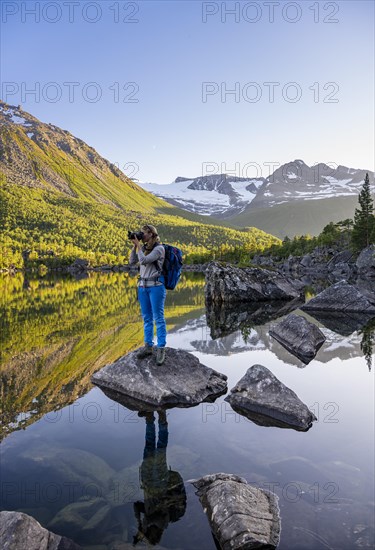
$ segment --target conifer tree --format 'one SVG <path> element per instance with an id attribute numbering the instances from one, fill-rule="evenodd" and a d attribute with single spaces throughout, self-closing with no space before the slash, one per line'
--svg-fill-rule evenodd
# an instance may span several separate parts
<path id="1" fill-rule="evenodd" d="M 355 209 L 354 222 L 351 240 L 351 245 L 354 251 L 358 252 L 374 242 L 375 228 L 375 222 L 373 202 L 370 191 L 369 175 L 366 173 L 364 184 L 358 198 L 360 207 Z"/>

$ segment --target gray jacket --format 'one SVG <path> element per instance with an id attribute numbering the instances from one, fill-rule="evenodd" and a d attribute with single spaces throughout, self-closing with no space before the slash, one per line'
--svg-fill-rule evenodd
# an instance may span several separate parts
<path id="1" fill-rule="evenodd" d="M 140 286 L 158 286 L 164 284 L 159 281 L 152 281 L 142 280 L 143 278 L 147 279 L 157 277 L 161 273 L 165 255 L 165 250 L 162 244 L 157 244 L 154 248 L 148 255 L 144 255 L 144 246 L 137 253 L 133 248 L 130 255 L 129 262 L 130 265 L 140 264 L 140 280 L 138 284 Z"/>

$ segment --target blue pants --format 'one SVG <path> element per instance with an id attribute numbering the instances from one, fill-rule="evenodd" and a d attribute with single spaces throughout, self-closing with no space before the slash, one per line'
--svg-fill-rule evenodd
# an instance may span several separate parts
<path id="1" fill-rule="evenodd" d="M 158 286 L 144 287 L 138 287 L 138 298 L 140 303 L 144 326 L 144 342 L 152 347 L 153 343 L 154 323 L 156 324 L 157 338 L 157 347 L 166 347 L 166 322 L 164 316 L 164 306 L 166 295 L 166 290 L 164 284 Z"/>

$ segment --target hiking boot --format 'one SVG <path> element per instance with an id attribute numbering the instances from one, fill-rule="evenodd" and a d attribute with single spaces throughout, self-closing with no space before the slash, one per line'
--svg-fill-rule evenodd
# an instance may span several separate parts
<path id="1" fill-rule="evenodd" d="M 155 418 L 153 411 L 139 411 L 138 414 L 139 417 L 145 417 L 147 423 L 148 422 L 154 422 Z"/>
<path id="2" fill-rule="evenodd" d="M 137 358 L 142 359 L 152 355 L 152 353 L 153 347 L 147 344 L 142 348 L 140 350 L 137 354 Z"/>
<path id="3" fill-rule="evenodd" d="M 156 362 L 158 366 L 162 365 L 164 363 L 165 359 L 165 348 L 163 347 L 159 347 L 161 348 L 157 348 L 157 353 Z"/>
<path id="4" fill-rule="evenodd" d="M 159 411 L 158 412 L 158 423 L 161 424 L 167 424 L 167 415 L 165 410 L 161 410 Z"/>

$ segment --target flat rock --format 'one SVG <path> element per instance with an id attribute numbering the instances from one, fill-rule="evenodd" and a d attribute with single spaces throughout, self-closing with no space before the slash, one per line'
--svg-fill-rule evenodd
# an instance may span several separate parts
<path id="1" fill-rule="evenodd" d="M 11 511 L 2 511 L 0 514 L 0 531 L 1 549 L 6 550 L 78 550 L 82 548 L 76 544 L 70 539 L 53 533 L 44 528 L 32 517 L 24 513 Z"/>
<path id="2" fill-rule="evenodd" d="M 310 322 L 302 316 L 291 313 L 277 324 L 270 327 L 269 334 L 279 342 L 289 351 L 300 359 L 306 364 L 313 359 L 325 340 L 325 336 L 316 325 Z"/>
<path id="3" fill-rule="evenodd" d="M 375 315 L 375 302 L 365 295 L 357 288 L 349 283 L 345 280 L 341 280 L 327 288 L 314 297 L 301 307 L 302 310 L 333 311 L 355 312 L 372 313 Z"/>
<path id="4" fill-rule="evenodd" d="M 280 535 L 280 520 L 278 502 L 278 497 L 273 493 L 250 486 L 245 479 L 235 475 L 222 473 L 216 473 L 190 482 L 198 489 L 197 494 L 209 521 L 211 529 L 222 550 L 259 549 L 273 549 L 277 547 Z"/>
<path id="5" fill-rule="evenodd" d="M 217 262 L 211 262 L 207 267 L 205 274 L 205 297 L 207 302 L 213 302 L 217 303 L 226 302 L 255 302 L 273 300 L 290 300 L 300 297 L 301 291 L 297 283 L 293 283 L 291 280 L 275 271 L 258 268 L 237 268 L 230 265 L 223 265 Z"/>
<path id="6" fill-rule="evenodd" d="M 298 397 L 295 393 L 276 378 L 271 371 L 262 365 L 256 364 L 249 368 L 246 373 L 240 380 L 225 399 L 235 411 L 259 425 L 294 429 L 298 431 L 308 431 L 316 417 Z"/>
<path id="7" fill-rule="evenodd" d="M 112 398 L 116 399 L 114 392 L 126 397 L 134 404 L 132 408 L 145 409 L 149 407 L 186 407 L 193 406 L 205 401 L 211 401 L 227 391 L 227 377 L 223 374 L 205 366 L 193 355 L 185 351 L 166 347 L 166 357 L 163 365 L 157 367 L 155 354 L 142 359 L 137 358 L 138 349 L 122 357 L 112 364 L 105 366 L 91 377 L 92 382 L 105 390 L 110 390 Z"/>

